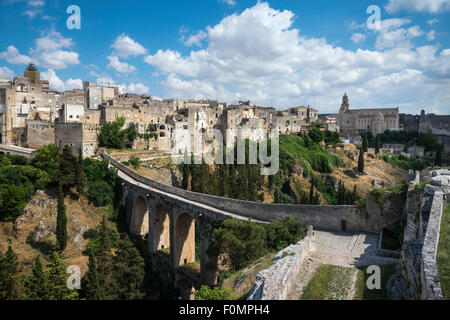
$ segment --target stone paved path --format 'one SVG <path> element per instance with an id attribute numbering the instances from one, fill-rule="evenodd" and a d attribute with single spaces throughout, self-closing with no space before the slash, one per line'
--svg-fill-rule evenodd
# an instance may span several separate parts
<path id="1" fill-rule="evenodd" d="M 356 267 L 397 263 L 398 259 L 380 257 L 376 255 L 379 236 L 375 234 L 361 233 L 335 232 L 331 232 L 314 230 L 311 251 L 300 267 L 298 275 L 292 286 L 291 290 L 287 298 L 289 300 L 298 300 L 311 277 L 314 272 L 320 264 L 324 264 L 355 268 L 355 275 L 352 280 L 352 299 L 354 292 L 354 285 L 356 281 Z"/>

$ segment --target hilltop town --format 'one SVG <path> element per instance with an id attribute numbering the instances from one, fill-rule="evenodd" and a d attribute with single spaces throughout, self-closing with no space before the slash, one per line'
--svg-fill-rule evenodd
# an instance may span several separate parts
<path id="1" fill-rule="evenodd" d="M 329 131 L 337 131 L 351 142 L 358 143 L 361 132 L 370 132 L 374 137 L 387 131 L 415 131 L 435 134 L 444 146 L 444 152 L 450 152 L 450 116 L 443 116 L 432 114 L 409 115 L 400 113 L 399 108 L 355 109 L 350 107 L 349 97 L 345 93 L 338 114 L 320 114 L 319 107 L 299 106 L 280 111 L 275 108 L 251 105 L 250 101 L 240 101 L 236 106 L 210 100 L 189 100 L 169 99 L 157 100 L 148 95 L 140 95 L 120 92 L 118 87 L 98 85 L 87 81 L 83 82 L 83 89 L 61 92 L 50 89 L 51 85 L 47 80 L 40 78 L 40 73 L 33 64 L 28 64 L 23 77 L 16 77 L 11 81 L 0 77 L 0 123 L 2 144 L 36 149 L 49 144 L 55 144 L 60 147 L 69 145 L 76 154 L 81 147 L 83 156 L 93 156 L 98 146 L 98 133 L 104 123 L 113 121 L 121 117 L 125 118 L 125 128 L 133 124 L 137 127 L 140 137 L 134 141 L 133 148 L 143 150 L 157 150 L 163 152 L 170 152 L 173 144 L 175 130 L 187 130 L 191 136 L 198 132 L 204 133 L 213 129 L 221 130 L 224 134 L 227 129 L 235 130 L 240 129 L 248 134 L 244 138 L 260 141 L 262 137 L 259 129 L 276 130 L 281 134 L 295 134 L 307 132 L 318 123 Z M 410 153 L 424 152 L 422 150 L 411 149 Z M 385 146 L 389 149 L 396 149 L 400 146 Z"/>

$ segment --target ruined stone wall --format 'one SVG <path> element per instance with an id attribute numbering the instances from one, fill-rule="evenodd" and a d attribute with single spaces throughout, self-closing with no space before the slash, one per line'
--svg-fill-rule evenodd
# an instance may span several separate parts
<path id="1" fill-rule="evenodd" d="M 42 121 L 33 121 L 29 120 L 27 123 L 27 128 L 26 132 L 27 136 L 27 144 L 28 148 L 33 148 L 38 149 L 46 145 L 55 143 L 55 127 L 53 123 Z"/>
<path id="2" fill-rule="evenodd" d="M 304 259 L 309 255 L 313 233 L 313 228 L 309 225 L 307 234 L 304 239 L 303 239 L 296 244 L 290 246 L 277 253 L 274 259 L 274 264 L 269 268 L 260 272 L 257 274 L 255 283 L 249 294 L 247 300 L 282 300 L 286 299 L 288 293 L 296 276 L 298 276 L 298 270 Z"/>
<path id="3" fill-rule="evenodd" d="M 388 281 L 387 287 L 389 298 L 397 300 L 442 300 L 443 298 L 436 261 L 436 255 L 438 246 L 440 227 L 444 206 L 450 194 L 450 170 L 442 169 L 421 174 L 421 181 L 431 181 L 422 191 L 414 188 L 417 184 L 417 178 L 411 183 L 405 208 L 407 216 L 407 223 L 404 234 L 404 241 L 401 252 L 401 258 L 396 272 Z"/>

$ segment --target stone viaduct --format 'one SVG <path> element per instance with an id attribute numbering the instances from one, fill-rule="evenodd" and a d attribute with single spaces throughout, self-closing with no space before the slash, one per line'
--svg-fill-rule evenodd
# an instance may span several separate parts
<path id="1" fill-rule="evenodd" d="M 154 270 L 169 270 L 170 277 L 180 291 L 183 298 L 191 298 L 194 288 L 198 288 L 203 284 L 213 285 L 217 279 L 217 254 L 210 246 L 212 232 L 222 221 L 231 217 L 262 223 L 267 223 L 273 220 L 289 216 L 294 218 L 299 217 L 304 225 L 312 225 L 316 229 L 358 232 L 368 232 L 377 233 L 381 231 L 386 223 L 383 219 L 356 206 L 323 206 L 268 204 L 244 201 L 202 194 L 184 190 L 163 184 L 140 175 L 109 156 L 104 150 L 100 150 L 98 154 L 108 161 L 110 165 L 118 169 L 118 175 L 123 181 L 123 200 L 127 208 L 127 221 L 130 234 L 135 238 L 145 242 Z M 195 277 L 193 272 L 185 272 L 195 261 L 196 253 L 195 236 L 200 238 L 200 249 L 197 253 L 200 257 L 200 272 Z"/>
<path id="2" fill-rule="evenodd" d="M 0 144 L 0 153 L 15 155 L 23 156 L 27 158 L 31 158 L 35 155 L 36 149 L 32 149 L 20 147 L 12 145 L 8 145 Z"/>

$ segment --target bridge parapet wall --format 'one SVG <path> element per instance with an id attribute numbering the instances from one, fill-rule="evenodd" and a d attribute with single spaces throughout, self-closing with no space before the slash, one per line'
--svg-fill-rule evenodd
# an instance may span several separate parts
<path id="1" fill-rule="evenodd" d="M 311 225 L 318 229 L 337 230 L 344 230 L 354 232 L 362 231 L 365 232 L 380 232 L 382 227 L 379 221 L 379 217 L 375 217 L 368 215 L 364 210 L 360 210 L 358 206 L 332 206 L 295 205 L 275 204 L 269 204 L 245 201 L 203 194 L 184 190 L 163 184 L 143 176 L 122 164 L 107 154 L 103 149 L 98 152 L 104 158 L 111 164 L 138 182 L 148 185 L 165 192 L 193 201 L 235 214 L 246 217 L 264 221 L 271 221 L 289 216 L 294 218 L 298 216 L 304 225 Z"/>

